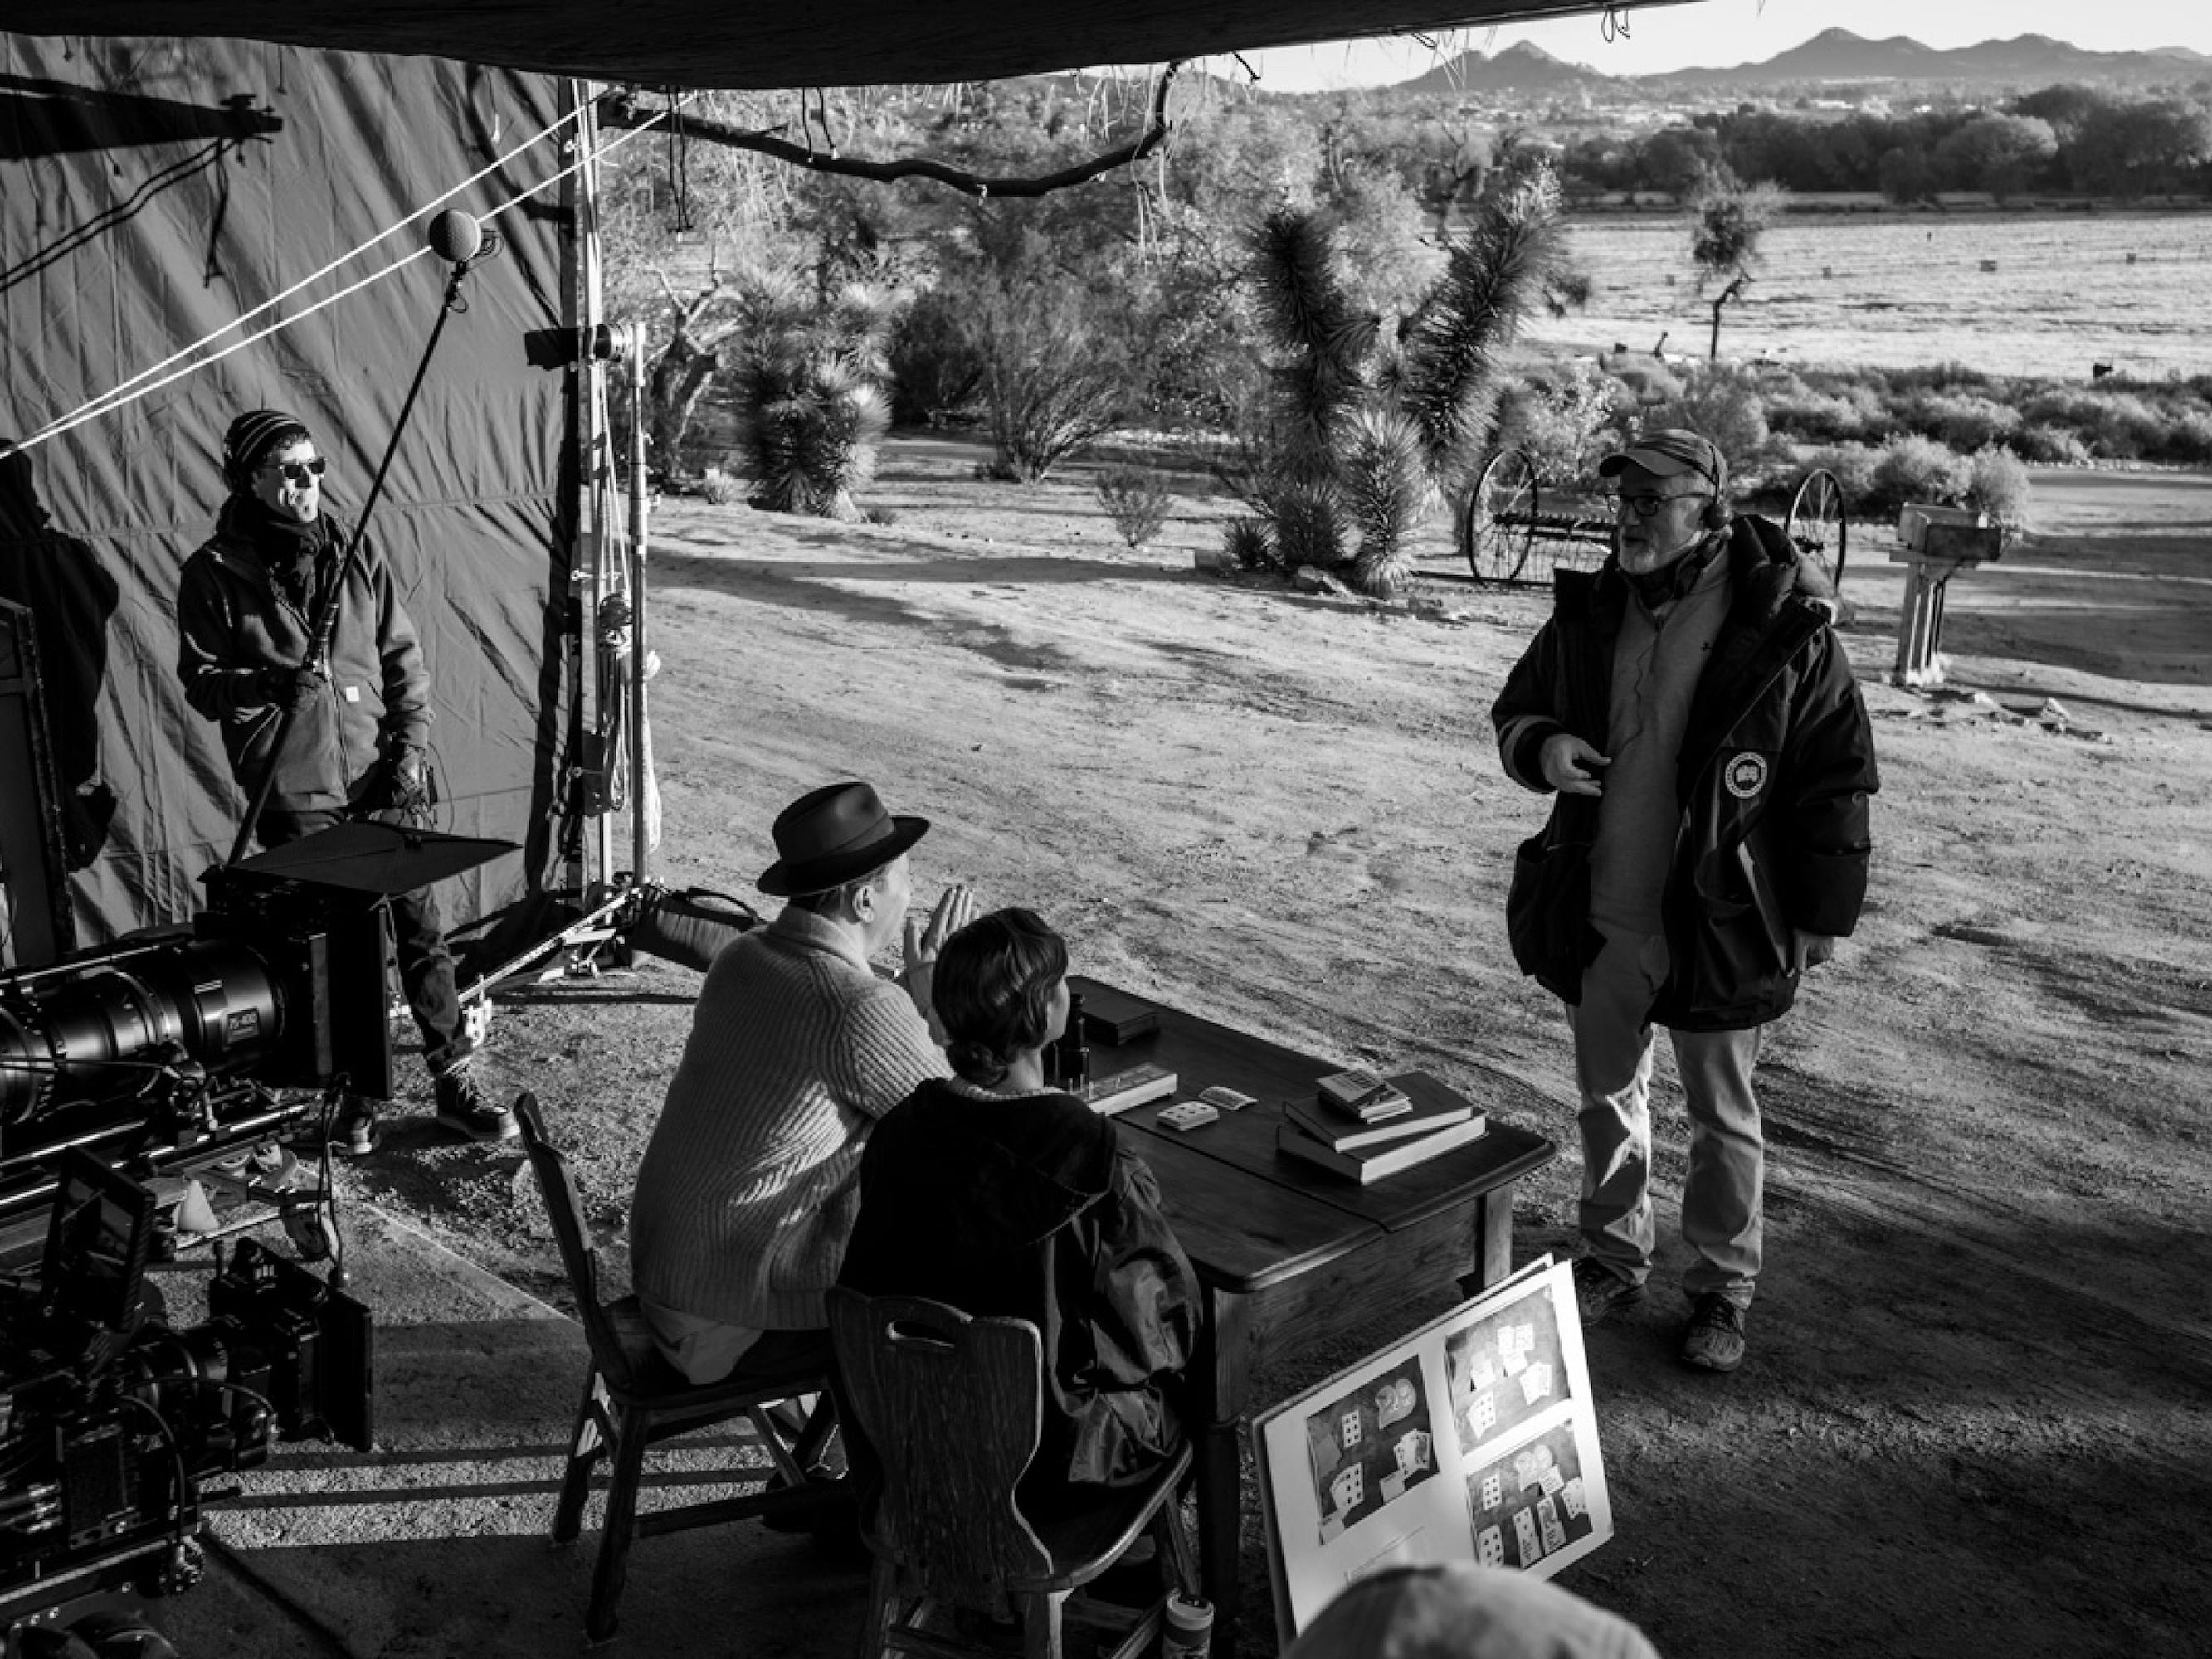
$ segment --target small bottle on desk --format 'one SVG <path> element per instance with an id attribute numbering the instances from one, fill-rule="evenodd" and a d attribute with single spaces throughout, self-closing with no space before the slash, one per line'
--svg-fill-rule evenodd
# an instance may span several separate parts
<path id="1" fill-rule="evenodd" d="M 1165 1617 L 1160 1647 L 1160 1659 L 1208 1659 L 1213 1611 L 1208 1600 L 1170 1590 L 1165 1604 Z"/>
<path id="2" fill-rule="evenodd" d="M 1071 994 L 1068 1014 L 1062 1036 L 1053 1049 L 1057 1075 L 1056 1086 L 1066 1092 L 1080 1096 L 1090 1081 L 1089 1051 L 1084 1031 L 1083 1000 L 1079 994 Z"/>

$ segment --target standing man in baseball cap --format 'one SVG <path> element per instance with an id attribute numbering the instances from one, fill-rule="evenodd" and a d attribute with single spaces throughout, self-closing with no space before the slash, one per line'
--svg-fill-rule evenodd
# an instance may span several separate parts
<path id="1" fill-rule="evenodd" d="M 829 1363 L 825 1292 L 836 1280 L 858 1211 L 861 1155 L 872 1126 L 926 1081 L 951 1074 L 927 1023 L 933 965 L 944 941 L 975 917 L 975 900 L 963 884 L 945 890 L 926 924 L 908 915 L 913 890 L 908 854 L 930 828 L 927 819 L 891 814 L 869 783 L 846 781 L 811 791 L 784 809 L 772 828 L 778 857 L 756 884 L 787 902 L 773 922 L 732 942 L 716 957 L 703 982 L 687 1046 L 640 1166 L 630 1218 L 632 1282 L 660 1352 L 693 1382 L 719 1382 L 738 1367 L 768 1376 Z M 902 940 L 903 966 L 896 980 L 878 977 L 870 959 Z"/>
<path id="2" fill-rule="evenodd" d="M 224 436 L 221 465 L 229 490 L 211 538 L 185 563 L 179 586 L 179 673 L 190 706 L 217 724 L 234 779 L 250 799 L 268 773 L 272 785 L 254 833 L 263 848 L 276 847 L 352 818 L 413 821 L 430 805 L 423 760 L 433 711 L 424 658 L 387 566 L 366 541 L 349 552 L 347 528 L 323 507 L 325 462 L 304 422 L 282 410 L 256 410 L 236 416 Z M 390 901 L 400 975 L 433 1079 L 437 1124 L 471 1140 L 501 1140 L 520 1133 L 511 1109 L 483 1099 L 470 1069 L 474 1042 L 466 1030 L 434 895 L 427 888 Z M 369 1153 L 379 1141 L 375 1102 L 349 1095 L 333 1133 L 334 1145 L 354 1156 Z M 312 662 L 319 607 L 336 607 L 326 651 Z"/>
<path id="3" fill-rule="evenodd" d="M 1803 975 L 1853 931 L 1867 888 L 1869 799 L 1878 784 L 1869 720 L 1839 641 L 1826 580 L 1771 521 L 1729 512 L 1725 458 L 1697 433 L 1671 428 L 1647 434 L 1599 466 L 1615 490 L 1613 554 L 1596 573 L 1558 571 L 1553 614 L 1510 673 L 1492 711 L 1502 762 L 1515 782 L 1556 795 L 1548 823 L 1517 849 L 1507 923 L 1516 963 L 1566 1002 L 1574 1042 L 1583 1165 L 1576 1285 L 1585 1323 L 1622 1314 L 1640 1302 L 1655 1259 L 1649 1100 L 1654 1023 L 1669 1028 L 1691 1125 L 1680 1227 L 1693 1255 L 1681 1281 L 1692 1308 L 1680 1352 L 1688 1365 L 1724 1373 L 1738 1367 L 1762 1258 L 1763 1139 L 1753 1078 L 1763 1026 L 1791 1006 Z"/>

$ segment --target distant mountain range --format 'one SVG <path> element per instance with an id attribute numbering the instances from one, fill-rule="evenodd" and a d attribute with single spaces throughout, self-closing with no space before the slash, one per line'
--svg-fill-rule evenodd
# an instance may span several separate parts
<path id="1" fill-rule="evenodd" d="M 1662 94 L 1680 88 L 1899 81 L 2044 85 L 2066 82 L 2188 82 L 2212 77 L 2212 57 L 2179 46 L 2145 52 L 2095 52 L 2034 33 L 1948 50 L 1932 49 L 1905 36 L 1874 40 L 1832 27 L 1764 62 L 1727 68 L 1691 69 L 1636 76 L 1615 76 L 1562 60 L 1531 44 L 1519 43 L 1489 56 L 1469 51 L 1391 90 L 1417 92 L 1626 90 Z"/>

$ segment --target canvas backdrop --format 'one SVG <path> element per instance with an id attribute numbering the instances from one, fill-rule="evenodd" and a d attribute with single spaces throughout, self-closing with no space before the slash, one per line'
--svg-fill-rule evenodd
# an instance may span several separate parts
<path id="1" fill-rule="evenodd" d="M 31 606 L 45 671 L 81 945 L 190 916 L 200 904 L 199 873 L 227 855 L 244 806 L 210 726 L 186 708 L 175 674 L 174 601 L 181 565 L 210 533 L 222 495 L 220 437 L 235 411 L 267 405 L 298 414 L 329 459 L 325 501 L 356 522 L 438 316 L 451 266 L 429 255 L 310 316 L 310 304 L 427 245 L 424 206 L 557 120 L 558 82 L 432 58 L 371 56 L 206 40 L 68 40 L 0 35 L 0 440 L 27 436 L 394 226 L 399 234 L 249 325 L 298 318 L 281 331 L 122 409 L 0 462 L 0 594 Z M 428 659 L 441 828 L 523 847 L 442 890 L 449 923 L 484 917 L 544 883 L 555 865 L 567 678 L 562 638 L 571 545 L 562 477 L 575 371 L 532 367 L 528 345 L 565 326 L 572 244 L 560 185 L 502 206 L 559 173 L 566 131 L 504 163 L 450 204 L 478 216 L 505 247 L 470 272 L 400 439 L 368 535 L 392 564 Z"/>

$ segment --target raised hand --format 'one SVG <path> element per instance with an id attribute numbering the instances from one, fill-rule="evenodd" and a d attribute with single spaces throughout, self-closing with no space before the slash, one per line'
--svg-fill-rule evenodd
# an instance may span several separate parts
<path id="1" fill-rule="evenodd" d="M 944 1039 L 933 1006 L 933 964 L 946 939 L 975 919 L 976 905 L 971 891 L 964 884 L 954 884 L 940 895 L 926 925 L 909 914 L 904 923 L 903 966 L 899 978 L 930 1027 L 933 1036 L 941 1042 Z"/>

